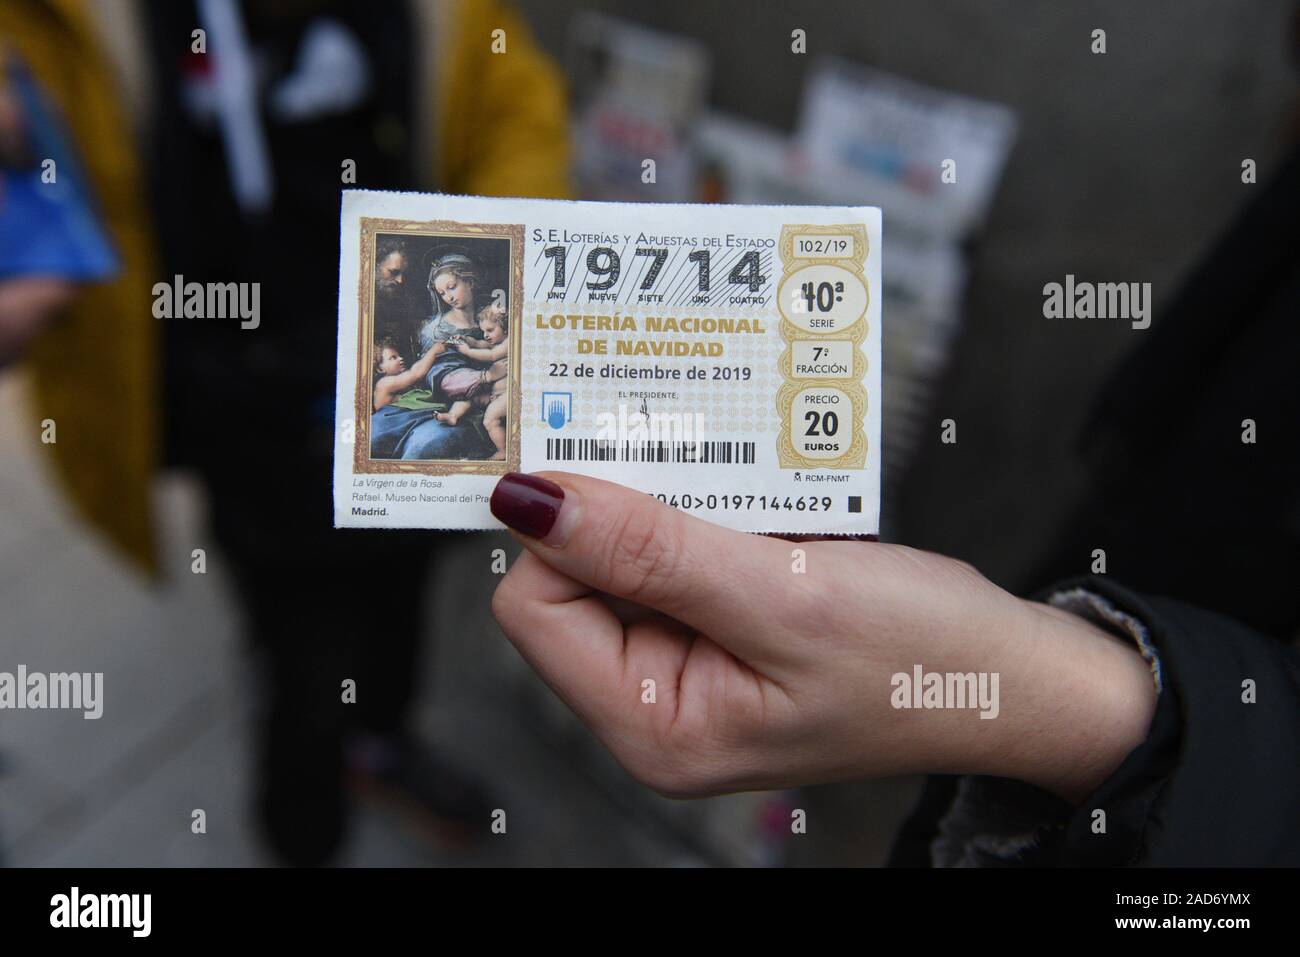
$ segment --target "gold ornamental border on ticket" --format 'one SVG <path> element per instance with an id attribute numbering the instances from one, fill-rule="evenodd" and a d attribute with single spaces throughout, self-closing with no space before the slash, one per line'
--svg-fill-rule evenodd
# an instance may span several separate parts
<path id="1" fill-rule="evenodd" d="M 784 273 L 778 287 L 777 304 L 781 317 L 780 332 L 785 345 L 778 363 L 784 381 L 775 399 L 781 423 L 776 446 L 781 468 L 817 469 L 822 468 L 860 469 L 866 466 L 868 446 L 864 426 L 869 399 L 863 382 L 869 363 L 861 348 L 867 337 L 871 290 L 865 274 L 865 264 L 869 249 L 865 223 L 836 225 L 791 224 L 783 226 L 778 244 Z M 792 436 L 794 407 L 800 396 L 816 388 L 838 393 L 846 397 L 852 409 L 851 438 L 842 454 L 830 458 L 808 456 L 796 446 Z M 844 309 L 854 316 L 852 321 L 829 332 L 818 332 L 791 318 L 796 300 L 782 293 L 789 278 L 811 266 L 826 266 L 845 273 Z M 849 343 L 850 361 L 845 376 L 794 377 L 793 373 L 796 343 L 829 343 Z M 796 239 L 814 237 L 801 249 L 796 249 Z"/>

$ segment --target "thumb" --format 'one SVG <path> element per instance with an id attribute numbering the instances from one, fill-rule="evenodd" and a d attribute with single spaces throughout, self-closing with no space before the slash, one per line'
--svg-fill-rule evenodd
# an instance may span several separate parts
<path id="1" fill-rule="evenodd" d="M 781 622 L 794 622 L 793 609 L 804 604 L 797 593 L 807 588 L 806 576 L 791 574 L 789 546 L 772 538 L 725 529 L 674 509 L 646 494 L 612 483 L 558 471 L 535 474 L 510 473 L 500 480 L 489 503 L 494 515 L 517 533 L 526 548 L 552 568 L 599 591 L 653 608 L 710 636 L 743 659 L 786 659 L 791 649 L 778 639 L 786 633 Z"/>

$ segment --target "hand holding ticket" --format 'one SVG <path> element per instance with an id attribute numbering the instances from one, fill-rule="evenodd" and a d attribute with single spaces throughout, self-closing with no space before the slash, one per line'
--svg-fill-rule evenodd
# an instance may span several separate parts
<path id="1" fill-rule="evenodd" d="M 722 529 L 618 485 L 560 471 L 502 477 L 493 495 L 493 509 L 525 547 L 497 588 L 492 610 L 510 641 L 635 777 L 665 794 L 691 796 L 817 783 L 850 777 L 918 773 L 974 773 L 1025 780 L 1075 802 L 1092 792 L 1145 736 L 1157 700 L 1148 666 L 1129 644 L 1070 614 L 1012 597 L 959 561 L 898 545 L 842 541 L 791 542 Z M 990 699 L 977 692 L 933 710 L 903 690 L 922 665 L 930 678 L 916 677 L 912 689 L 948 675 L 998 674 Z M 806 572 L 792 573 L 792 554 L 799 552 Z M 646 706 L 647 680 L 656 691 L 655 706 Z"/>
<path id="2" fill-rule="evenodd" d="M 874 534 L 879 530 L 881 213 L 870 207 L 761 207 L 589 203 L 347 191 L 342 210 L 335 499 L 335 526 L 482 529 L 500 527 L 487 507 L 492 489 L 503 473 L 554 468 L 619 482 L 700 518 L 740 530 L 808 534 Z"/>

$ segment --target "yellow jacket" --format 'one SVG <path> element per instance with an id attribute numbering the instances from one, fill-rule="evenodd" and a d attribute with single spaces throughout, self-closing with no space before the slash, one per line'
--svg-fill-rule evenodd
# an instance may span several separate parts
<path id="1" fill-rule="evenodd" d="M 139 12 L 132 0 L 4 0 L 0 5 L 0 43 L 17 50 L 62 116 L 81 153 L 106 225 L 123 259 L 123 273 L 112 282 L 84 287 L 62 320 L 40 337 L 29 357 L 35 420 L 54 419 L 58 441 L 48 448 L 78 510 L 128 556 L 151 573 L 156 567 L 150 505 L 151 480 L 158 462 L 160 379 L 156 321 L 152 316 L 150 290 L 157 277 L 151 227 L 143 195 L 136 134 L 129 120 L 147 112 L 148 77 L 141 77 Z M 476 195 L 563 197 L 569 195 L 567 125 L 562 85 L 556 68 L 534 45 L 523 22 L 499 0 L 419 0 L 412 9 L 423 55 L 416 58 L 429 72 L 412 78 L 423 123 L 417 123 L 416 154 L 429 176 L 412 186 Z M 504 29 L 505 53 L 492 53 L 493 30 Z M 454 122 L 466 116 L 476 117 L 475 123 Z"/>

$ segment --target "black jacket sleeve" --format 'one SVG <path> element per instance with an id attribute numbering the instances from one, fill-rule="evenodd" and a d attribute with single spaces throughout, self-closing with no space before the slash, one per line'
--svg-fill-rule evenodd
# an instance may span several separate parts
<path id="1" fill-rule="evenodd" d="M 1023 783 L 976 776 L 931 779 L 920 805 L 901 831 L 889 863 L 898 866 L 966 865 L 985 866 L 1300 866 L 1300 652 L 1294 647 L 1263 636 L 1228 618 L 1169 599 L 1138 595 L 1100 576 L 1066 582 L 1052 593 L 1083 589 L 1129 620 L 1142 624 L 1143 636 L 1133 636 L 1153 654 L 1160 695 L 1148 737 L 1096 791 L 1076 807 Z"/>

